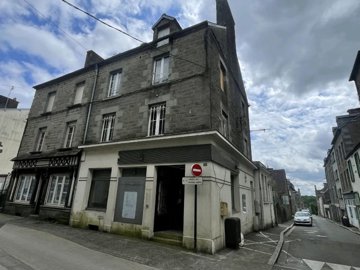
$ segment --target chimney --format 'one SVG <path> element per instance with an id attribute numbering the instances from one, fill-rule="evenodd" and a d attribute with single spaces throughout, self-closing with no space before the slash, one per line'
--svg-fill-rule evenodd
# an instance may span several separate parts
<path id="1" fill-rule="evenodd" d="M 226 40 L 227 44 L 228 52 L 226 56 L 228 61 L 231 65 L 232 70 L 236 72 L 236 73 L 242 82 L 242 78 L 238 61 L 236 50 L 235 24 L 230 7 L 227 0 L 216 0 L 216 10 L 217 24 L 226 27 L 226 36 L 227 34 Z"/>
<path id="2" fill-rule="evenodd" d="M 89 66 L 100 62 L 104 60 L 103 58 L 93 51 L 92 50 L 88 50 L 90 51 L 87 51 L 86 59 L 85 62 L 84 67 L 88 67 Z"/>

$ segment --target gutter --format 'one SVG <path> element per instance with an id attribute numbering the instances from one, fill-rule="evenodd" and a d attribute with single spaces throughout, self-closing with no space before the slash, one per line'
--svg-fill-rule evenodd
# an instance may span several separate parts
<path id="1" fill-rule="evenodd" d="M 94 96 L 96 88 L 97 80 L 99 72 L 98 64 L 95 64 L 95 77 L 93 85 L 91 98 L 88 109 L 86 122 L 85 127 L 83 140 L 83 144 L 85 144 L 88 131 L 89 125 L 90 116 L 92 108 L 92 105 L 94 100 Z"/>

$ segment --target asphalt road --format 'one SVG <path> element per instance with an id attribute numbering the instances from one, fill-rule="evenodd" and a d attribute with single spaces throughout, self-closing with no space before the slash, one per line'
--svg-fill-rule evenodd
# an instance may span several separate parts
<path id="1" fill-rule="evenodd" d="M 360 236 L 341 227 L 324 218 L 313 216 L 313 227 L 301 226 L 294 226 L 292 230 L 287 234 L 282 252 L 277 263 L 273 269 L 297 269 L 306 270 L 310 269 L 317 270 L 330 270 L 328 269 L 340 270 L 344 269 L 351 270 L 353 269 L 360 270 Z"/>
<path id="2" fill-rule="evenodd" d="M 5 224 L 0 230 L 0 270 L 10 270 L 14 269 L 23 270 L 46 270 L 50 269 L 55 270 L 71 269 L 88 270 L 113 269 L 134 270 L 145 270 L 156 269 L 151 267 L 119 258 L 103 253 L 89 249 L 72 242 L 47 233 L 18 226 Z"/>

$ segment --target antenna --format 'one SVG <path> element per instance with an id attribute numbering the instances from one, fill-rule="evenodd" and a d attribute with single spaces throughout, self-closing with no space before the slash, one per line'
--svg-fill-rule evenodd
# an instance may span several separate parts
<path id="1" fill-rule="evenodd" d="M 254 130 L 250 130 L 250 132 L 256 132 L 261 131 L 265 132 L 266 130 L 270 130 L 268 129 L 256 129 Z"/>
<path id="2" fill-rule="evenodd" d="M 11 93 L 14 88 L 14 86 L 11 86 L 10 90 L 8 94 L 6 102 L 4 107 L 4 111 L 6 111 L 7 106 L 10 96 Z"/>

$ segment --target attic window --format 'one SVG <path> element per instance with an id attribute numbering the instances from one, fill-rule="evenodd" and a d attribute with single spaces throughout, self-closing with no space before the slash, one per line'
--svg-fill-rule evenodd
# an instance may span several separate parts
<path id="1" fill-rule="evenodd" d="M 168 27 L 161 29 L 158 30 L 157 38 L 160 39 L 163 37 L 164 37 L 170 34 L 170 28 Z M 169 38 L 167 38 L 162 40 L 157 43 L 157 47 L 159 47 L 169 43 Z"/>

